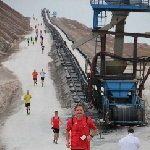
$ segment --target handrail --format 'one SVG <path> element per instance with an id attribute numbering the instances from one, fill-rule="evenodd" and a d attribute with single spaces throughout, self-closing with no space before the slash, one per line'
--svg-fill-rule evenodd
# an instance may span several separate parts
<path id="1" fill-rule="evenodd" d="M 134 5 L 138 4 L 141 5 L 145 5 L 149 6 L 150 5 L 149 0 L 90 0 L 90 4 L 95 4 L 102 5 L 106 4 L 105 5 L 113 4 L 111 5 L 117 5 L 115 4 L 120 5 L 121 3 L 121 5 L 125 4 L 123 5 Z"/>

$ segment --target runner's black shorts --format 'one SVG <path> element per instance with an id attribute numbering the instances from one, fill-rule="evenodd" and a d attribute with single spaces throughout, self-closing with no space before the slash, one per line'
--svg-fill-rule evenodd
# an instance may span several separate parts
<path id="1" fill-rule="evenodd" d="M 33 78 L 33 80 L 37 80 L 37 78 Z"/>
<path id="2" fill-rule="evenodd" d="M 44 80 L 44 77 L 41 77 L 41 80 Z"/>
<path id="3" fill-rule="evenodd" d="M 25 107 L 26 107 L 30 106 L 30 103 L 25 103 Z"/>
<path id="4" fill-rule="evenodd" d="M 55 128 L 52 127 L 54 133 L 59 133 L 59 129 Z"/>

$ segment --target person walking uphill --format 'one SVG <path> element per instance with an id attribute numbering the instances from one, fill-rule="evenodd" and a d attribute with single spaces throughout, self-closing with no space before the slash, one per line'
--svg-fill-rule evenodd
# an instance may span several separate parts
<path id="1" fill-rule="evenodd" d="M 118 145 L 120 149 L 121 150 L 137 150 L 140 146 L 140 140 L 136 137 L 134 137 L 133 132 L 134 134 L 134 130 L 131 128 L 129 129 L 128 130 L 128 135 L 120 140 L 119 139 Z"/>
<path id="2" fill-rule="evenodd" d="M 98 130 L 96 126 L 93 122 L 91 118 L 84 115 L 84 108 L 82 104 L 77 104 L 74 109 L 75 115 L 76 116 L 68 120 L 66 128 L 66 144 L 67 148 L 76 149 L 90 150 L 90 142 L 95 135 L 97 134 Z M 92 129 L 92 131 L 90 134 L 90 129 Z M 70 132 L 71 130 L 71 134 Z"/>
<path id="3" fill-rule="evenodd" d="M 54 134 L 54 138 L 53 142 L 57 144 L 58 144 L 59 132 L 60 125 L 62 124 L 61 118 L 58 116 L 58 111 L 55 111 L 55 116 L 51 118 L 51 125 L 54 127 L 52 127 Z"/>
<path id="4" fill-rule="evenodd" d="M 29 90 L 27 90 L 27 94 L 24 95 L 25 105 L 27 111 L 27 115 L 31 114 L 30 113 L 30 99 L 33 97 L 29 94 Z"/>

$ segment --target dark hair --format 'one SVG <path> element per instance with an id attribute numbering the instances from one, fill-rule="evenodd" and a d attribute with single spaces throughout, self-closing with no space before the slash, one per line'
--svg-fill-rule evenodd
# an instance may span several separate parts
<path id="1" fill-rule="evenodd" d="M 55 111 L 55 113 L 58 113 L 58 111 Z"/>
<path id="2" fill-rule="evenodd" d="M 130 129 L 128 129 L 129 134 L 130 133 L 134 133 L 134 131 L 131 127 Z"/>
<path id="3" fill-rule="evenodd" d="M 81 106 L 83 109 L 84 111 L 84 106 L 80 103 L 78 103 L 74 108 L 74 112 L 78 106 Z"/>

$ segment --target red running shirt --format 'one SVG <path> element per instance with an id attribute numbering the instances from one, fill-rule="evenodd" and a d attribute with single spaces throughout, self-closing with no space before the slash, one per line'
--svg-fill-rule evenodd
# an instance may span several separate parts
<path id="1" fill-rule="evenodd" d="M 79 148 L 77 149 L 81 148 L 80 149 L 90 150 L 90 143 L 87 139 L 87 138 L 83 140 L 80 137 L 84 136 L 82 135 L 88 136 L 90 133 L 90 129 L 97 129 L 96 125 L 95 125 L 90 117 L 89 116 L 86 123 L 86 116 L 82 116 L 84 117 L 80 120 L 76 120 L 78 119 L 75 117 L 73 119 L 74 124 L 72 126 L 72 119 L 71 119 L 67 122 L 67 126 L 66 129 L 68 132 L 71 131 L 71 148 Z"/>
<path id="2" fill-rule="evenodd" d="M 53 128 L 59 129 L 59 121 L 60 123 L 59 117 L 53 117 Z"/>
<path id="3" fill-rule="evenodd" d="M 32 73 L 33 77 L 33 78 L 37 78 L 38 73 L 35 71 Z"/>

